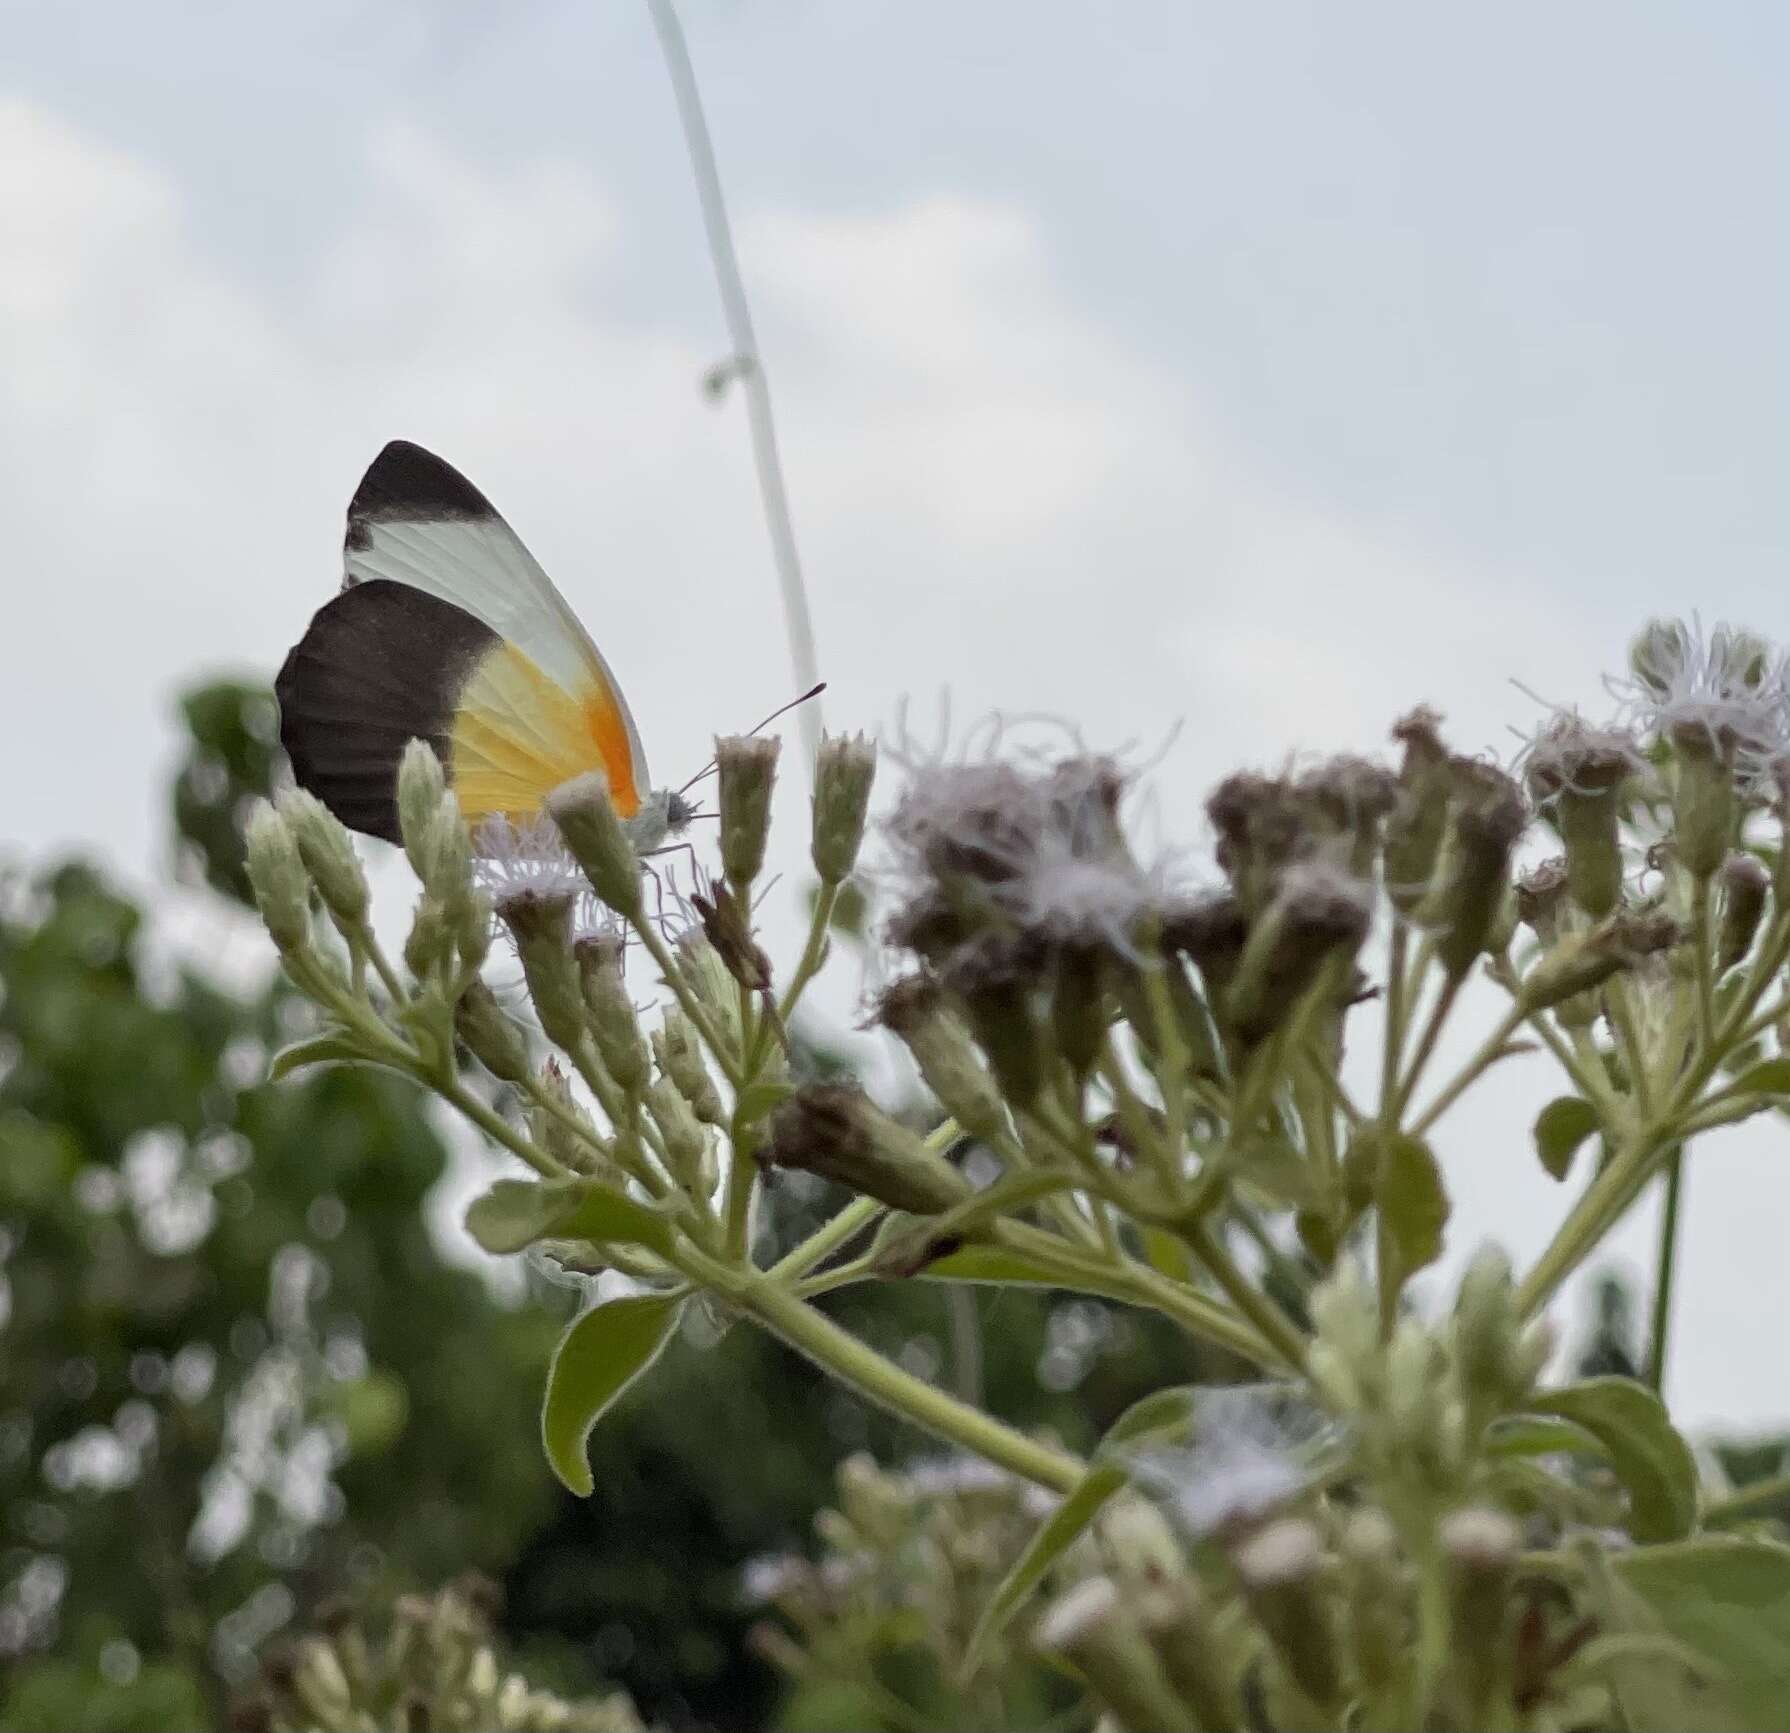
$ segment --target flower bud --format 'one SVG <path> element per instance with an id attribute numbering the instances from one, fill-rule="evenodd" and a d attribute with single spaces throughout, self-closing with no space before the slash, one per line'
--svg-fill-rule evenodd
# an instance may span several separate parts
<path id="1" fill-rule="evenodd" d="M 661 1134 L 667 1166 L 680 1185 L 693 1196 L 708 1196 L 714 1185 L 716 1174 L 708 1138 L 686 1099 L 668 1078 L 659 1078 L 651 1084 L 646 1097 L 648 1109 Z"/>
<path id="2" fill-rule="evenodd" d="M 1365 938 L 1371 918 L 1371 886 L 1330 866 L 1315 861 L 1298 863 L 1284 872 L 1278 896 L 1253 925 L 1224 1003 L 1225 1020 L 1245 1042 L 1258 1042 L 1279 1027 L 1331 956 L 1353 953 Z"/>
<path id="3" fill-rule="evenodd" d="M 298 1643 L 292 1682 L 293 1693 L 311 1715 L 325 1726 L 338 1721 L 352 1708 L 352 1696 L 348 1681 L 332 1645 L 324 1638 L 309 1635 Z"/>
<path id="4" fill-rule="evenodd" d="M 848 876 L 856 862 L 865 831 L 868 804 L 876 768 L 876 747 L 861 734 L 827 737 L 821 742 L 814 765 L 811 857 L 822 884 L 838 884 Z"/>
<path id="5" fill-rule="evenodd" d="M 721 857 L 728 882 L 737 890 L 745 892 L 760 873 L 765 855 L 770 819 L 770 806 L 781 742 L 776 737 L 732 736 L 715 739 L 715 759 L 717 767 Z"/>
<path id="6" fill-rule="evenodd" d="M 1452 785 L 1449 755 L 1438 733 L 1440 717 L 1427 707 L 1419 707 L 1395 724 L 1391 737 L 1405 748 L 1398 780 L 1398 801 L 1384 824 L 1383 873 L 1389 897 L 1400 915 L 1411 916 L 1426 894 L 1443 836 Z"/>
<path id="7" fill-rule="evenodd" d="M 1439 1538 L 1449 1564 L 1453 1670 L 1463 1689 L 1466 1725 L 1485 1725 L 1484 1717 L 1491 1706 L 1508 1700 L 1508 1676 L 1514 1645 L 1508 1628 L 1510 1619 L 1509 1588 L 1521 1547 L 1521 1532 L 1513 1519 L 1494 1508 L 1473 1508 L 1453 1512 L 1440 1523 Z"/>
<path id="8" fill-rule="evenodd" d="M 1293 1683 L 1319 1709 L 1333 1707 L 1341 1695 L 1342 1677 L 1336 1641 L 1321 1583 L 1322 1551 L 1318 1528 L 1306 1519 L 1287 1517 L 1267 1524 L 1233 1550 L 1232 1561 L 1245 1599 Z"/>
<path id="9" fill-rule="evenodd" d="M 416 981 L 421 982 L 431 977 L 448 963 L 453 951 L 455 934 L 448 910 L 433 893 L 425 891 L 418 901 L 403 949 L 404 961 Z"/>
<path id="10" fill-rule="evenodd" d="M 1462 977 L 1485 948 L 1507 886 L 1510 857 L 1527 819 L 1517 784 L 1496 767 L 1459 757 L 1450 762 L 1456 790 L 1429 894 L 1415 917 L 1436 932 L 1436 956 L 1451 977 Z"/>
<path id="11" fill-rule="evenodd" d="M 1646 956 L 1666 949 L 1679 940 L 1679 929 L 1670 917 L 1658 912 L 1630 914 L 1620 912 L 1596 928 L 1561 941 L 1529 970 L 1522 981 L 1518 998 L 1525 1013 L 1560 1006 Z"/>
<path id="12" fill-rule="evenodd" d="M 657 1063 L 690 1105 L 699 1121 L 719 1128 L 727 1123 L 727 1114 L 708 1067 L 699 1035 L 682 1010 L 674 1006 L 666 1010 L 661 1028 L 652 1033 L 652 1046 Z"/>
<path id="13" fill-rule="evenodd" d="M 1006 1118 L 999 1092 L 966 1029 L 948 1006 L 942 988 L 925 976 L 914 976 L 897 982 L 885 990 L 877 1004 L 877 1019 L 905 1044 L 926 1084 L 955 1121 L 968 1134 L 988 1143 L 1005 1130 Z"/>
<path id="14" fill-rule="evenodd" d="M 1535 741 L 1528 754 L 1527 779 L 1531 796 L 1538 805 L 1551 808 L 1565 845 L 1568 879 L 1574 902 L 1596 920 L 1614 911 L 1622 892 L 1622 865 L 1619 838 L 1620 799 L 1625 782 L 1642 764 L 1631 737 L 1623 731 L 1591 728 L 1575 715 L 1559 715 Z"/>
<path id="15" fill-rule="evenodd" d="M 1339 1549 L 1349 1616 L 1349 1631 L 1356 1675 L 1370 1694 L 1385 1694 L 1402 1678 L 1411 1644 L 1409 1587 L 1400 1557 L 1396 1530 L 1382 1511 L 1368 1506 L 1352 1514 L 1344 1528 Z"/>
<path id="16" fill-rule="evenodd" d="M 578 968 L 571 949 L 571 896 L 565 893 L 522 890 L 505 895 L 498 912 L 513 936 L 536 1013 L 548 1038 L 567 1052 L 575 1052 L 585 1036 L 588 1014 Z"/>
<path id="17" fill-rule="evenodd" d="M 573 947 L 598 1053 L 605 1070 L 626 1096 L 637 1096 L 646 1087 L 650 1073 L 648 1055 L 623 974 L 623 941 L 613 934 L 577 939 Z"/>
<path id="18" fill-rule="evenodd" d="M 591 771 L 559 786 L 547 797 L 547 808 L 564 841 L 602 901 L 612 910 L 637 925 L 645 914 L 638 857 L 612 801 L 606 776 L 600 771 Z"/>
<path id="19" fill-rule="evenodd" d="M 558 1115 L 537 1104 L 531 1107 L 527 1118 L 534 1142 L 562 1167 L 570 1171 L 589 1173 L 619 1186 L 626 1185 L 620 1170 L 602 1153 L 596 1127 L 573 1093 L 569 1076 L 552 1054 L 547 1057 L 540 1072 L 540 1087 L 564 1113 L 589 1134 L 583 1138 Z"/>
<path id="20" fill-rule="evenodd" d="M 1088 1078 L 1104 1047 L 1111 1020 L 1103 952 L 1081 946 L 1064 946 L 1054 959 L 1052 998 L 1052 1026 L 1057 1049 L 1080 1083 Z"/>
<path id="21" fill-rule="evenodd" d="M 804 1088 L 774 1113 L 764 1159 L 772 1165 L 807 1170 L 908 1213 L 930 1215 L 944 1212 L 973 1195 L 969 1183 L 945 1159 L 926 1147 L 920 1138 L 876 1107 L 855 1084 L 816 1084 Z"/>
<path id="22" fill-rule="evenodd" d="M 519 1027 L 502 1008 L 489 987 L 481 980 L 472 981 L 455 1007 L 455 1032 L 477 1059 L 499 1080 L 515 1084 L 523 1083 L 532 1073 L 527 1043 Z"/>
<path id="23" fill-rule="evenodd" d="M 1010 947 L 992 947 L 974 959 L 973 966 L 958 968 L 954 982 L 969 1025 L 1006 1100 L 1018 1110 L 1032 1106 L 1044 1084 L 1048 1057 L 1038 1006 L 1037 959 Z"/>
<path id="24" fill-rule="evenodd" d="M 267 802 L 258 802 L 247 824 L 245 867 L 261 916 L 278 949 L 287 954 L 308 948 L 311 936 L 309 908 L 310 879 L 288 821 Z"/>
<path id="25" fill-rule="evenodd" d="M 688 991 L 704 1008 L 715 1031 L 723 1041 L 737 1046 L 740 1038 L 739 1002 L 737 984 L 728 967 L 705 932 L 699 929 L 688 929 L 676 939 L 674 951 L 678 973 Z"/>
<path id="26" fill-rule="evenodd" d="M 397 778 L 397 804 L 400 834 L 412 868 L 420 880 L 424 878 L 425 838 L 447 787 L 445 769 L 435 749 L 424 739 L 412 739 L 401 757 Z"/>
<path id="27" fill-rule="evenodd" d="M 1736 837 L 1738 811 L 1732 753 L 1705 723 L 1693 720 L 1672 728 L 1671 736 L 1676 774 L 1673 782 L 1674 840 L 1678 859 L 1694 878 L 1708 879 L 1718 871 Z"/>
<path id="28" fill-rule="evenodd" d="M 362 867 L 345 828 L 314 795 L 303 789 L 289 789 L 279 796 L 276 807 L 289 826 L 305 866 L 329 910 L 345 927 L 356 928 L 365 923 L 369 904 L 368 887 Z"/>
<path id="29" fill-rule="evenodd" d="M 1736 851 L 1727 857 L 1720 871 L 1721 911 L 1715 966 L 1718 975 L 1739 964 L 1750 952 L 1762 918 L 1772 878 L 1763 864 L 1754 854 Z"/>
<path id="30" fill-rule="evenodd" d="M 1241 1724 L 1232 1675 L 1222 1636 L 1214 1627 L 1213 1615 L 1195 1581 L 1181 1576 L 1158 1583 L 1140 1600 L 1141 1626 L 1172 1688 L 1193 1712 L 1188 1724 L 1206 1733 L 1232 1733 Z"/>
<path id="31" fill-rule="evenodd" d="M 466 825 L 455 795 L 449 790 L 439 797 L 434 811 L 421 825 L 416 870 L 424 886 L 450 911 L 468 896 L 471 878 L 471 847 Z"/>
<path id="32" fill-rule="evenodd" d="M 1090 1578 L 1063 1596 L 1045 1613 L 1034 1630 L 1036 1647 L 1068 1657 L 1086 1679 L 1096 1699 L 1128 1733 L 1178 1733 L 1190 1725 L 1189 1708 L 1179 1700 L 1155 1654 L 1122 1606 L 1116 1586 L 1107 1578 Z"/>

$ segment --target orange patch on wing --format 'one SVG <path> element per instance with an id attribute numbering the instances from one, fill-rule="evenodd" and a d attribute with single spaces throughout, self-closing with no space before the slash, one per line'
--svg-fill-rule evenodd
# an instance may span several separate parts
<path id="1" fill-rule="evenodd" d="M 639 808 L 626 727 L 609 693 L 591 689 L 575 697 L 547 676 L 523 651 L 505 641 L 480 658 L 462 688 L 450 732 L 450 773 L 460 808 L 469 824 L 497 815 L 518 823 L 537 816 L 554 787 L 595 768 L 605 771 L 617 813 L 630 818 Z"/>

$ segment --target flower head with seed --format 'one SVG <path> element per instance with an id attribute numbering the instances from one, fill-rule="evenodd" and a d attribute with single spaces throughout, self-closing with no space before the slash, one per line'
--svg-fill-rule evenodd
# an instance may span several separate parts
<path id="1" fill-rule="evenodd" d="M 1784 656 L 1755 634 L 1721 623 L 1706 633 L 1699 621 L 1653 621 L 1637 640 L 1631 652 L 1631 676 L 1606 682 L 1632 725 L 1649 735 L 1670 739 L 1686 731 L 1696 731 L 1749 778 L 1759 775 L 1766 761 L 1790 745 L 1790 681 Z"/>
<path id="2" fill-rule="evenodd" d="M 1545 807 L 1566 793 L 1585 795 L 1602 794 L 1646 767 L 1632 731 L 1626 726 L 1595 727 L 1573 712 L 1556 712 L 1527 742 L 1517 761 L 1529 792 L 1537 807 Z"/>

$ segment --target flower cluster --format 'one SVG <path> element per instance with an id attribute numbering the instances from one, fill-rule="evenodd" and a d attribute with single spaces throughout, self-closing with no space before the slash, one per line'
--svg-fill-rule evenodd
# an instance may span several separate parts
<path id="1" fill-rule="evenodd" d="M 430 1597 L 404 1596 L 397 1603 L 381 1634 L 349 1603 L 333 1600 L 319 1609 L 316 1629 L 296 1639 L 281 1639 L 262 1652 L 258 1681 L 235 1706 L 230 1724 L 241 1733 L 355 1733 L 371 1728 L 479 1729 L 483 1733 L 647 1733 L 625 1693 L 574 1701 L 531 1686 L 521 1674 L 504 1669 L 492 1635 L 496 1588 L 484 1579 L 471 1575 Z"/>
<path id="2" fill-rule="evenodd" d="M 1346 756 L 1223 779 L 1207 801 L 1217 869 L 1206 889 L 1138 843 L 1132 771 L 1075 743 L 1056 756 L 998 749 L 910 766 L 884 821 L 892 893 L 883 931 L 897 962 L 873 1009 L 938 1101 L 929 1133 L 847 1080 L 803 1081 L 789 1030 L 853 891 L 877 761 L 861 738 L 827 740 L 817 756 L 808 852 L 818 882 L 803 948 L 782 968 L 760 944 L 752 911 L 769 852 L 775 742 L 718 741 L 719 856 L 675 942 L 666 937 L 639 851 L 657 840 L 617 816 L 600 776 L 561 787 L 525 838 L 469 837 L 434 752 L 414 746 L 399 781 L 403 841 L 422 893 L 398 962 L 371 931 L 365 882 L 344 832 L 314 800 L 292 795 L 251 822 L 247 870 L 288 972 L 325 1020 L 275 1066 L 360 1059 L 417 1077 L 533 1173 L 499 1180 L 467 1216 L 480 1244 L 609 1275 L 560 1342 L 543 1411 L 547 1457 L 567 1486 L 587 1492 L 586 1433 L 691 1313 L 762 1327 L 867 1397 L 998 1471 L 1066 1502 L 1011 1559 L 962 1640 L 962 1605 L 926 1598 L 920 1626 L 966 1677 L 1011 1633 L 1066 1659 L 1121 1725 L 1626 1726 L 1619 1657 L 1662 1621 L 1672 1641 L 1647 1661 L 1702 1721 L 1746 1697 L 1677 1625 L 1676 1570 L 1709 1571 L 1694 1460 L 1659 1402 L 1671 1308 L 1659 1302 L 1645 1382 L 1603 1378 L 1546 1387 L 1547 1306 L 1653 1183 L 1680 1198 L 1701 1134 L 1790 1103 L 1790 867 L 1784 662 L 1746 634 L 1655 625 L 1639 641 L 1614 723 L 1555 716 L 1511 772 L 1448 745 L 1438 713 L 1418 707 L 1393 725 L 1391 763 Z M 1256 1399 L 1160 1391 L 1081 1457 L 946 1393 L 843 1330 L 816 1301 L 849 1284 L 912 1281 L 1027 1284 L 1148 1310 L 1249 1365 L 1276 1390 L 1273 1427 Z M 1525 1150 L 1497 1154 L 1579 1183 L 1542 1253 L 1519 1274 L 1493 1255 L 1474 1261 L 1447 1316 L 1431 1317 L 1433 1268 L 1454 1232 L 1445 1153 L 1461 1102 L 1520 1050 L 1545 1053 L 1559 1077 Z M 755 1204 L 781 1168 L 824 1175 L 849 1201 L 797 1245 L 767 1244 Z M 829 1568 L 789 1567 L 771 1599 L 814 1620 L 870 1591 L 844 1545 Z M 924 1473 L 897 1495 L 856 1469 L 849 1522 L 860 1539 L 886 1505 L 926 1528 Z M 532 1017 L 504 1003 L 480 978 L 495 929 L 514 941 Z M 1105 1536 L 1122 1511 L 1155 1575 L 1122 1567 Z M 1658 1287 L 1671 1292 L 1678 1209 L 1664 1212 Z"/>

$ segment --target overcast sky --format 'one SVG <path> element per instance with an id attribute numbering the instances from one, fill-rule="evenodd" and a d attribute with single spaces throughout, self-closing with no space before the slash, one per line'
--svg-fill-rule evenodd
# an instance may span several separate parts
<path id="1" fill-rule="evenodd" d="M 1402 708 L 1434 700 L 1461 748 L 1507 750 L 1538 712 L 1510 683 L 1587 704 L 1647 613 L 1696 610 L 1786 635 L 1790 433 L 1787 11 L 1770 5 L 965 5 L 686 1 L 685 10 L 775 395 L 834 726 L 888 724 L 901 701 L 1069 715 L 1098 743 L 1181 734 L 1158 775 L 1166 824 L 1195 835 L 1199 796 L 1225 769 L 1303 748 L 1373 747 Z M 309 5 L 0 1 L 0 507 L 6 527 L 0 697 L 5 834 L 29 858 L 88 848 L 143 884 L 162 871 L 171 696 L 202 671 L 270 672 L 338 578 L 342 509 L 365 462 L 393 435 L 427 443 L 475 478 L 556 576 L 627 686 L 660 782 L 697 768 L 713 732 L 744 727 L 792 690 L 739 406 L 705 402 L 698 382 L 726 345 L 668 85 L 642 5 L 315 0 Z M 1698 1422 L 1781 1416 L 1790 1380 L 1785 1137 L 1777 1127 L 1709 1142 L 1691 1176 L 1675 1400 Z M 1565 1204 L 1526 1150 L 1535 1099 L 1497 1089 L 1449 1145 L 1460 1215 L 1533 1250 Z M 1621 1245 L 1644 1260 L 1646 1220 Z"/>

